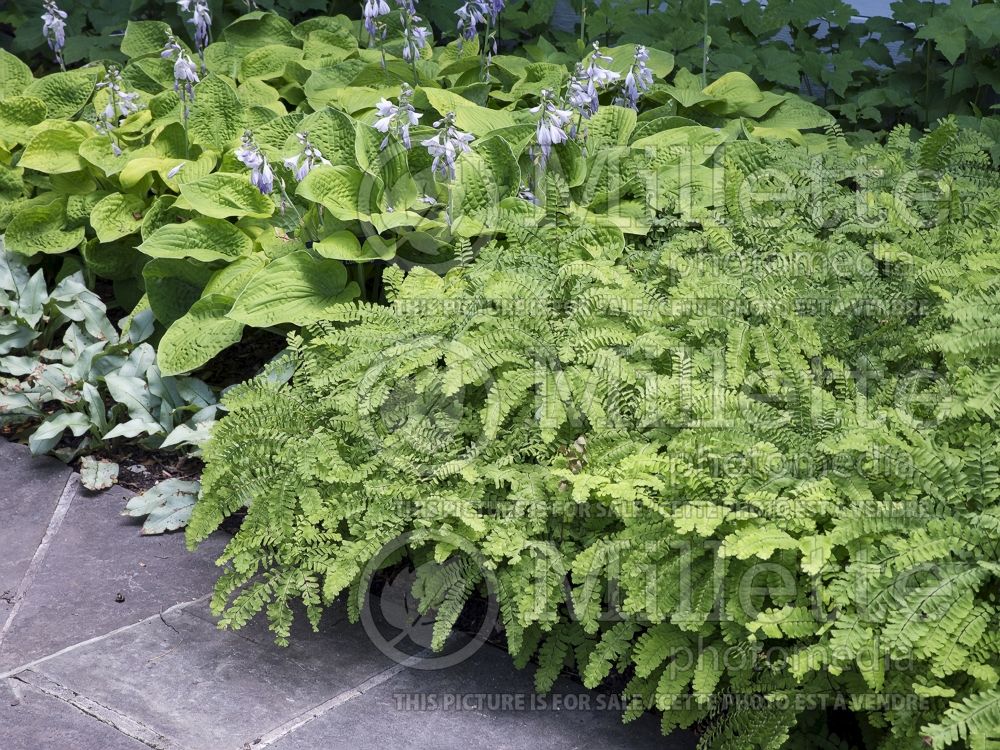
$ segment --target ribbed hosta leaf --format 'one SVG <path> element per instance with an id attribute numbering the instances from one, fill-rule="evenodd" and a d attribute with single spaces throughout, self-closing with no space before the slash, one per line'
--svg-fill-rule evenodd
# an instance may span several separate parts
<path id="1" fill-rule="evenodd" d="M 98 73 L 98 68 L 86 68 L 67 72 L 57 72 L 36 80 L 23 90 L 24 95 L 45 101 L 49 118 L 71 118 L 79 112 L 89 100 L 94 91 Z"/>
<path id="2" fill-rule="evenodd" d="M 21 94 L 33 81 L 31 69 L 17 57 L 4 49 L 0 49 L 0 100 L 6 99 Z M 4 106 L 7 106 L 5 101 Z"/>
<path id="3" fill-rule="evenodd" d="M 250 254 L 253 248 L 253 241 L 249 236 L 233 224 L 225 220 L 206 217 L 199 217 L 193 220 L 179 224 L 173 223 L 165 224 L 149 235 L 139 247 L 140 251 L 152 257 L 163 258 L 192 258 L 200 261 L 233 260 Z"/>
<path id="4" fill-rule="evenodd" d="M 336 260 L 315 257 L 304 251 L 296 251 L 273 261 L 252 277 L 235 301 L 230 317 L 247 325 L 263 327 L 284 323 L 305 325 L 325 319 L 333 309 L 355 298 L 359 292 L 356 284 L 347 282 L 347 271 L 342 263 Z"/>
<path id="5" fill-rule="evenodd" d="M 109 242 L 138 232 L 141 226 L 145 208 L 145 201 L 137 195 L 121 193 L 112 193 L 98 202 L 93 208 L 90 215 L 90 222 L 100 242 Z"/>
<path id="6" fill-rule="evenodd" d="M 157 361 L 163 375 L 176 375 L 194 370 L 203 365 L 221 351 L 240 340 L 244 328 L 243 324 L 227 317 L 234 302 L 233 298 L 223 295 L 213 294 L 201 298 L 180 318 L 171 325 L 160 341 L 157 354 Z"/>
<path id="7" fill-rule="evenodd" d="M 23 167 L 48 174 L 59 174 L 79 171 L 86 165 L 79 153 L 81 144 L 94 133 L 87 125 L 68 122 L 48 121 L 36 129 L 26 146 L 19 164 Z"/>
<path id="8" fill-rule="evenodd" d="M 237 143 L 245 124 L 244 108 L 238 97 L 235 88 L 228 80 L 213 74 L 203 80 L 196 86 L 194 102 L 191 104 L 188 131 L 192 142 L 220 152 Z"/>
<path id="9" fill-rule="evenodd" d="M 191 182 L 183 183 L 180 187 L 181 197 L 187 201 L 194 210 L 206 216 L 217 218 L 239 217 L 266 218 L 274 213 L 275 205 L 269 198 L 261 194 L 249 181 L 247 174 L 214 173 Z"/>
<path id="10" fill-rule="evenodd" d="M 33 255 L 37 253 L 55 254 L 67 252 L 80 245 L 85 236 L 85 230 L 83 226 L 73 229 L 65 229 L 65 202 L 56 200 L 46 204 L 35 204 L 18 211 L 7 227 L 5 238 L 8 249 L 27 255 Z"/>

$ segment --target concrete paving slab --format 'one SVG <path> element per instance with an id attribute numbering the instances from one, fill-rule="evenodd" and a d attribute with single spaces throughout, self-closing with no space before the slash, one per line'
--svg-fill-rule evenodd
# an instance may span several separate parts
<path id="1" fill-rule="evenodd" d="M 6 750 L 47 750 L 51 748 L 70 748 L 74 750 L 149 750 L 149 746 L 118 732 L 115 728 L 54 697 L 45 694 L 17 681 L 4 681 L 0 686 L 0 746 Z"/>
<path id="2" fill-rule="evenodd" d="M 41 542 L 62 492 L 71 473 L 69 468 L 57 460 L 44 457 L 32 457 L 26 447 L 0 439 L 0 627 L 13 606 L 16 592 L 35 552 Z"/>
<path id="3" fill-rule="evenodd" d="M 15 618 L 0 647 L 0 674 L 75 643 L 79 643 L 144 619 L 178 603 L 192 601 L 210 592 L 219 571 L 214 563 L 228 538 L 223 534 L 206 542 L 196 554 L 188 553 L 182 533 L 143 538 L 139 533 L 141 521 L 119 516 L 131 493 L 118 487 L 95 494 L 82 490 L 75 495 L 57 534 L 33 578 Z"/>
<path id="4" fill-rule="evenodd" d="M 122 715 L 128 716 L 187 750 L 237 750 L 343 692 L 394 665 L 372 646 L 360 629 L 343 628 L 337 641 L 324 647 L 302 643 L 295 650 L 257 643 L 234 633 L 221 631 L 201 618 L 179 609 L 100 641 L 52 658 L 33 669 L 46 677 Z"/>
<path id="5" fill-rule="evenodd" d="M 473 657 L 453 667 L 434 671 L 406 670 L 357 697 L 338 706 L 271 745 L 271 750 L 311 750 L 336 746 L 348 746 L 353 750 L 415 749 L 458 750 L 682 750 L 695 748 L 694 736 L 678 732 L 665 739 L 659 732 L 659 722 L 650 715 L 625 727 L 621 722 L 620 703 L 611 696 L 603 696 L 566 679 L 559 679 L 550 695 L 538 696 L 533 691 L 531 670 L 517 671 L 505 652 L 486 644 Z"/>

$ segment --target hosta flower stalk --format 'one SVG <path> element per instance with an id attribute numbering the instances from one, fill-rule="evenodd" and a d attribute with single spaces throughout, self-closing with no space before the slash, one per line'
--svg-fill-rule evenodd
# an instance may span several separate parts
<path id="1" fill-rule="evenodd" d="M 97 114 L 96 128 L 100 132 L 108 135 L 111 143 L 112 149 L 116 156 L 120 156 L 122 151 L 114 132 L 124 119 L 140 109 L 139 93 L 133 92 L 124 91 L 124 84 L 119 69 L 115 66 L 109 66 L 104 77 L 97 85 L 97 89 L 108 91 L 108 102 Z"/>
<path id="2" fill-rule="evenodd" d="M 381 54 L 383 69 L 386 64 L 383 43 L 386 36 L 387 27 L 382 19 L 391 12 L 387 0 L 366 0 L 363 4 L 363 25 L 368 35 L 369 47 L 377 46 Z"/>
<path id="3" fill-rule="evenodd" d="M 172 60 L 174 64 L 173 68 L 174 88 L 181 100 L 183 123 L 186 135 L 190 111 L 190 105 L 195 99 L 195 85 L 200 81 L 195 64 L 191 58 L 183 49 L 171 33 L 161 53 L 162 58 Z"/>
<path id="4" fill-rule="evenodd" d="M 44 0 L 43 5 L 44 11 L 41 17 L 43 24 L 43 35 L 54 54 L 56 60 L 62 70 L 66 70 L 63 55 L 66 39 L 65 33 L 67 13 L 59 8 L 54 0 Z"/>
<path id="5" fill-rule="evenodd" d="M 552 147 L 568 140 L 570 136 L 570 128 L 573 111 L 557 107 L 552 92 L 544 88 L 541 93 L 541 102 L 535 107 L 531 108 L 531 112 L 538 115 L 535 144 L 532 148 L 532 155 L 539 168 L 544 169 L 550 157 Z"/>
<path id="6" fill-rule="evenodd" d="M 204 51 L 211 41 L 211 13 L 206 0 L 177 0 L 177 5 L 182 12 L 190 14 L 186 21 L 194 27 L 193 39 L 202 64 L 202 72 L 205 73 Z"/>
<path id="7" fill-rule="evenodd" d="M 414 77 L 414 85 L 419 84 L 419 74 L 416 66 L 422 50 L 426 48 L 431 37 L 431 32 L 423 23 L 423 19 L 416 12 L 416 2 L 412 0 L 397 0 L 401 25 L 403 30 L 403 46 L 402 53 L 403 59 L 411 64 Z"/>
<path id="8" fill-rule="evenodd" d="M 490 69 L 493 55 L 497 53 L 498 47 L 497 35 L 499 16 L 505 5 L 505 0 L 470 0 L 458 8 L 455 12 L 458 17 L 456 26 L 461 40 L 471 41 L 477 37 L 479 24 L 484 26 L 483 41 L 480 51 L 481 59 L 481 77 L 487 83 L 490 79 Z"/>
<path id="9" fill-rule="evenodd" d="M 422 114 L 416 112 L 411 102 L 414 90 L 405 83 L 401 87 L 401 91 L 397 105 L 393 105 L 388 99 L 382 99 L 375 105 L 379 116 L 374 124 L 375 128 L 386 135 L 380 145 L 380 149 L 385 149 L 389 142 L 390 136 L 397 138 L 408 151 L 411 147 L 410 128 L 417 125 Z"/>
<path id="10" fill-rule="evenodd" d="M 300 152 L 284 160 L 284 166 L 292 171 L 297 182 L 303 180 L 314 167 L 319 164 L 330 165 L 330 161 L 323 156 L 319 148 L 312 144 L 307 132 L 298 132 L 296 136 L 301 147 Z"/>
<path id="11" fill-rule="evenodd" d="M 443 179 L 450 180 L 455 178 L 455 161 L 460 154 L 470 150 L 470 144 L 474 139 L 474 135 L 460 131 L 454 126 L 455 114 L 450 112 L 445 117 L 435 122 L 433 126 L 439 130 L 436 135 L 420 143 L 425 146 L 432 157 L 432 171 Z"/>
<path id="12" fill-rule="evenodd" d="M 254 141 L 250 131 L 246 131 L 243 136 L 241 146 L 235 152 L 236 158 L 245 166 L 251 170 L 250 182 L 264 195 L 270 194 L 274 188 L 274 174 L 268 160 Z"/>
<path id="13" fill-rule="evenodd" d="M 642 45 L 637 45 L 632 65 L 622 82 L 620 86 L 619 92 L 614 101 L 615 104 L 637 110 L 640 96 L 651 88 L 653 83 L 653 75 L 647 64 L 649 57 L 648 49 Z"/>

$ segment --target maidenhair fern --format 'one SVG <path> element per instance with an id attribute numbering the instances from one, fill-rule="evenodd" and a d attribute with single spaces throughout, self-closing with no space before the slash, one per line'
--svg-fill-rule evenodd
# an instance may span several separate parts
<path id="1" fill-rule="evenodd" d="M 547 690 L 565 666 L 594 686 L 616 673 L 628 680 L 628 719 L 650 709 L 662 713 L 664 730 L 699 725 L 704 749 L 849 748 L 855 734 L 877 749 L 983 747 L 1000 733 L 1000 639 L 997 635 L 1000 513 L 1000 285 L 997 281 L 997 175 L 983 158 L 985 140 L 947 123 L 919 142 L 900 129 L 883 145 L 853 150 L 833 131 L 819 150 L 740 141 L 727 145 L 720 205 L 658 219 L 648 236 L 623 250 L 572 241 L 574 218 L 560 215 L 534 229 L 515 229 L 443 274 L 389 269 L 384 276 L 389 305 L 344 308 L 339 320 L 310 327 L 291 339 L 292 381 L 260 377 L 229 392 L 229 413 L 206 448 L 205 490 L 188 532 L 195 545 L 245 503 L 247 518 L 227 549 L 213 607 L 235 626 L 266 608 L 279 639 L 288 638 L 291 599 L 302 598 L 313 620 L 336 596 L 348 591 L 350 612 L 357 617 L 367 585 L 362 572 L 383 546 L 410 532 L 408 554 L 426 563 L 415 590 L 422 611 L 438 610 L 433 644 L 441 647 L 468 597 L 494 590 L 509 648 L 519 666 L 537 660 L 536 686 Z M 802 186 L 781 198 L 751 185 L 761 164 L 770 168 L 765 180 Z M 850 709 L 858 725 L 840 740 L 835 729 Z"/>

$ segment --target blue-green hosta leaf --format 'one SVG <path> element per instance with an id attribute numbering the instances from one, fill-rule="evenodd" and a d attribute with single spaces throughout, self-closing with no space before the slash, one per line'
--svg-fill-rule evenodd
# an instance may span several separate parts
<path id="1" fill-rule="evenodd" d="M 158 346 L 157 361 L 162 375 L 171 376 L 192 371 L 203 365 L 220 352 L 241 339 L 244 327 L 242 323 L 227 317 L 233 306 L 234 298 L 219 294 L 212 294 L 197 300 L 187 313 L 172 324 L 163 336 Z"/>
<path id="2" fill-rule="evenodd" d="M 108 243 L 139 231 L 145 209 L 145 202 L 143 198 L 134 194 L 122 193 L 112 193 L 99 201 L 93 208 L 90 215 L 90 222 L 100 242 Z"/>
<path id="3" fill-rule="evenodd" d="M 212 74 L 195 86 L 195 101 L 191 104 L 188 132 L 192 142 L 220 152 L 224 151 L 238 141 L 245 125 L 245 113 L 234 86 L 228 79 Z"/>
<path id="4" fill-rule="evenodd" d="M 274 213 L 275 205 L 269 198 L 261 194 L 249 181 L 248 174 L 214 173 L 190 182 L 183 183 L 180 187 L 181 195 L 194 210 L 206 216 L 217 218 L 239 217 L 268 218 Z"/>
<path id="5" fill-rule="evenodd" d="M 49 117 L 54 119 L 63 118 L 72 118 L 86 105 L 95 89 L 99 68 L 83 68 L 67 72 L 54 73 L 36 80 L 23 90 L 24 95 L 45 101 Z"/>
<path id="6" fill-rule="evenodd" d="M 119 467 L 118 463 L 96 459 L 92 456 L 86 456 L 81 459 L 80 476 L 81 474 L 81 482 L 86 489 L 93 491 L 108 489 L 118 481 Z"/>
<path id="7" fill-rule="evenodd" d="M 47 113 L 47 108 L 43 100 L 34 97 L 12 96 L 8 98 L 0 100 L 0 140 L 6 141 L 11 144 L 25 143 L 29 137 L 29 129 L 43 121 Z"/>
<path id="8" fill-rule="evenodd" d="M 48 174 L 59 174 L 79 171 L 86 166 L 79 153 L 81 144 L 93 134 L 93 130 L 85 124 L 56 121 L 50 120 L 35 128 L 24 150 L 19 166 Z"/>
<path id="9" fill-rule="evenodd" d="M 65 200 L 53 201 L 47 204 L 34 204 L 18 211 L 6 229 L 6 245 L 8 249 L 29 256 L 37 253 L 56 254 L 63 253 L 78 247 L 85 237 L 85 228 L 65 229 Z"/>
<path id="10" fill-rule="evenodd" d="M 373 213 L 382 211 L 386 207 L 383 191 L 379 180 L 354 167 L 321 165 L 314 168 L 298 186 L 296 194 L 306 199 L 320 204 L 329 210 L 337 219 L 352 220 L 364 219 Z"/>
<path id="11" fill-rule="evenodd" d="M 328 318 L 332 309 L 356 298 L 360 291 L 355 283 L 347 284 L 347 271 L 340 261 L 324 258 L 317 258 L 305 251 L 296 251 L 273 261 L 252 277 L 237 298 L 230 315 L 234 320 L 255 327 L 265 327 L 283 323 L 306 325 Z"/>
<path id="12" fill-rule="evenodd" d="M 132 498 L 126 506 L 123 515 L 133 517 L 147 517 L 142 529 L 142 535 L 156 535 L 182 528 L 187 525 L 200 491 L 200 482 L 175 479 L 167 479 L 143 493 Z"/>
<path id="13" fill-rule="evenodd" d="M 251 254 L 254 240 L 229 221 L 207 217 L 199 217 L 193 220 L 179 224 L 173 223 L 167 224 L 157 229 L 137 248 L 147 255 L 157 258 L 191 258 L 206 262 L 217 260 L 233 260 Z"/>
<path id="14" fill-rule="evenodd" d="M 164 46 L 165 41 L 172 32 L 170 26 L 163 21 L 151 20 L 129 20 L 120 47 L 122 54 L 131 58 L 160 53 Z"/>
<path id="15" fill-rule="evenodd" d="M 145 265 L 143 273 L 148 301 L 158 321 L 165 325 L 169 325 L 184 315 L 201 296 L 203 290 L 213 274 L 212 270 L 203 264 L 188 259 L 156 258 Z"/>
<path id="16" fill-rule="evenodd" d="M 0 100 L 2 100 L 19 95 L 32 83 L 33 77 L 30 68 L 17 57 L 6 50 L 0 49 Z"/>

